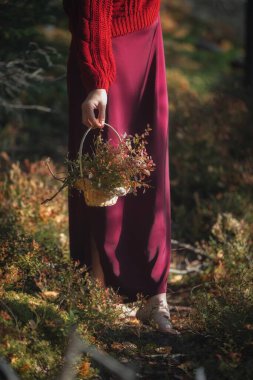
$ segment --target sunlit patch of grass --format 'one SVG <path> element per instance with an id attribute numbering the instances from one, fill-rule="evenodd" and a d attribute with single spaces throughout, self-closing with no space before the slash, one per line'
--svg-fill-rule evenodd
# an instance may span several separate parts
<path id="1" fill-rule="evenodd" d="M 164 41 L 166 59 L 168 70 L 178 69 L 189 79 L 192 89 L 197 91 L 200 96 L 204 96 L 209 92 L 213 92 L 214 87 L 221 81 L 224 75 L 232 72 L 230 62 L 242 54 L 242 48 L 229 39 L 229 36 L 226 37 L 225 31 L 219 31 L 219 28 L 193 17 L 190 11 L 183 2 L 179 2 L 167 6 L 166 11 L 163 11 L 161 19 L 162 20 Z M 205 41 L 214 50 L 202 49 L 197 46 L 201 41 Z"/>
<path id="2" fill-rule="evenodd" d="M 170 111 L 175 112 L 176 112 L 175 106 L 175 102 L 172 96 L 174 92 L 180 93 L 183 92 L 188 93 L 188 96 L 192 96 L 194 97 L 197 95 L 191 87 L 190 82 L 188 78 L 181 70 L 176 68 L 173 68 L 170 70 L 167 69 L 167 77 L 169 86 L 169 97 Z M 188 107 L 184 107 L 184 111 L 189 113 L 189 111 Z"/>

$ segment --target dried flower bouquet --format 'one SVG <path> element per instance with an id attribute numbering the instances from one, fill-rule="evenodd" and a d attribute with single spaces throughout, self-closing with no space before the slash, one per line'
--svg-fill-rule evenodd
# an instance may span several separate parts
<path id="1" fill-rule="evenodd" d="M 74 187 L 84 192 L 85 200 L 88 205 L 93 206 L 105 206 L 115 204 L 119 196 L 123 196 L 130 192 L 137 196 L 137 188 L 143 187 L 143 194 L 151 185 L 147 184 L 147 179 L 155 169 L 155 164 L 152 159 L 148 154 L 146 149 L 147 137 L 151 129 L 148 124 L 146 130 L 140 135 L 136 133 L 134 136 L 125 134 L 120 138 L 119 144 L 115 146 L 110 141 L 104 141 L 102 134 L 102 130 L 100 130 L 96 138 L 93 139 L 94 147 L 92 154 L 84 153 L 74 160 L 65 159 L 64 164 L 67 170 L 67 175 L 63 178 L 57 178 L 52 172 L 48 164 L 49 169 L 54 178 L 62 182 L 60 189 L 50 198 L 43 201 L 45 203 L 51 200 L 62 190 L 66 187 Z"/>

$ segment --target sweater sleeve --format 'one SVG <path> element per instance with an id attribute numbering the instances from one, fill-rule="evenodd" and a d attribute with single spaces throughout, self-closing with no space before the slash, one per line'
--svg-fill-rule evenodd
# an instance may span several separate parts
<path id="1" fill-rule="evenodd" d="M 69 17 L 69 28 L 72 35 L 73 43 L 76 52 L 77 62 L 80 70 L 81 80 L 84 86 L 88 92 L 98 88 L 102 88 L 108 91 L 109 87 L 116 77 L 116 68 L 112 50 L 111 23 L 113 4 L 113 0 L 72 0 L 71 5 L 65 5 L 64 8 Z"/>

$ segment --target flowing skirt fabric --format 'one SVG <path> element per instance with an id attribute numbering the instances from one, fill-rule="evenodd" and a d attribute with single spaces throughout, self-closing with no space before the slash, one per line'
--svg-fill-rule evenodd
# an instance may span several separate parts
<path id="1" fill-rule="evenodd" d="M 119 198 L 115 205 L 104 207 L 92 207 L 85 204 L 83 196 L 78 190 L 71 189 L 68 196 L 70 252 L 72 259 L 78 260 L 91 271 L 91 236 L 93 236 L 99 255 L 105 278 L 106 285 L 111 287 L 121 295 L 125 302 L 136 301 L 138 292 L 148 296 L 166 292 L 170 264 L 171 240 L 169 161 L 168 143 L 169 139 L 169 114 L 164 49 L 160 14 L 156 21 L 149 27 L 125 35 L 111 38 L 117 73 L 117 77 L 108 91 L 108 101 L 106 111 L 106 122 L 113 126 L 121 134 L 142 133 L 149 123 L 152 129 L 148 138 L 147 150 L 156 164 L 156 168 L 149 178 L 153 187 L 146 190 L 144 194 L 142 189 L 138 189 L 138 195 L 129 194 Z M 69 139 L 68 149 L 70 158 L 76 158 L 82 136 L 88 128 L 81 123 L 81 104 L 87 96 L 81 82 L 72 41 L 69 50 L 67 70 L 67 82 L 69 106 Z M 96 130 L 91 130 L 87 136 L 84 149 L 89 153 Z M 105 126 L 103 130 L 104 137 L 117 141 L 117 137 L 111 128 Z"/>

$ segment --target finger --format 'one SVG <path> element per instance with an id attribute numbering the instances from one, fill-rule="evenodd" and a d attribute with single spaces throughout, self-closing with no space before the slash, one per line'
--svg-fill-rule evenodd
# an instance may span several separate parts
<path id="1" fill-rule="evenodd" d="M 82 120 L 83 124 L 84 124 L 88 127 L 93 127 L 96 121 L 95 117 L 94 112 L 90 104 L 86 103 L 83 103 L 82 108 Z"/>
<path id="2" fill-rule="evenodd" d="M 96 118 L 95 116 L 94 109 L 90 107 L 87 107 L 86 112 L 86 118 L 89 119 L 93 127 L 100 127 L 100 123 L 99 122 Z"/>
<path id="3" fill-rule="evenodd" d="M 88 118 L 87 120 L 86 124 L 87 123 L 89 127 L 92 127 L 93 126 L 90 120 Z"/>
<path id="4" fill-rule="evenodd" d="M 85 126 L 90 127 L 92 126 L 92 123 L 91 122 L 87 117 L 85 106 L 82 106 L 81 110 L 82 114 L 82 122 Z"/>
<path id="5" fill-rule="evenodd" d="M 106 109 L 106 105 L 104 103 L 100 102 L 98 106 L 99 113 L 98 120 L 101 126 L 104 126 L 105 118 Z"/>

